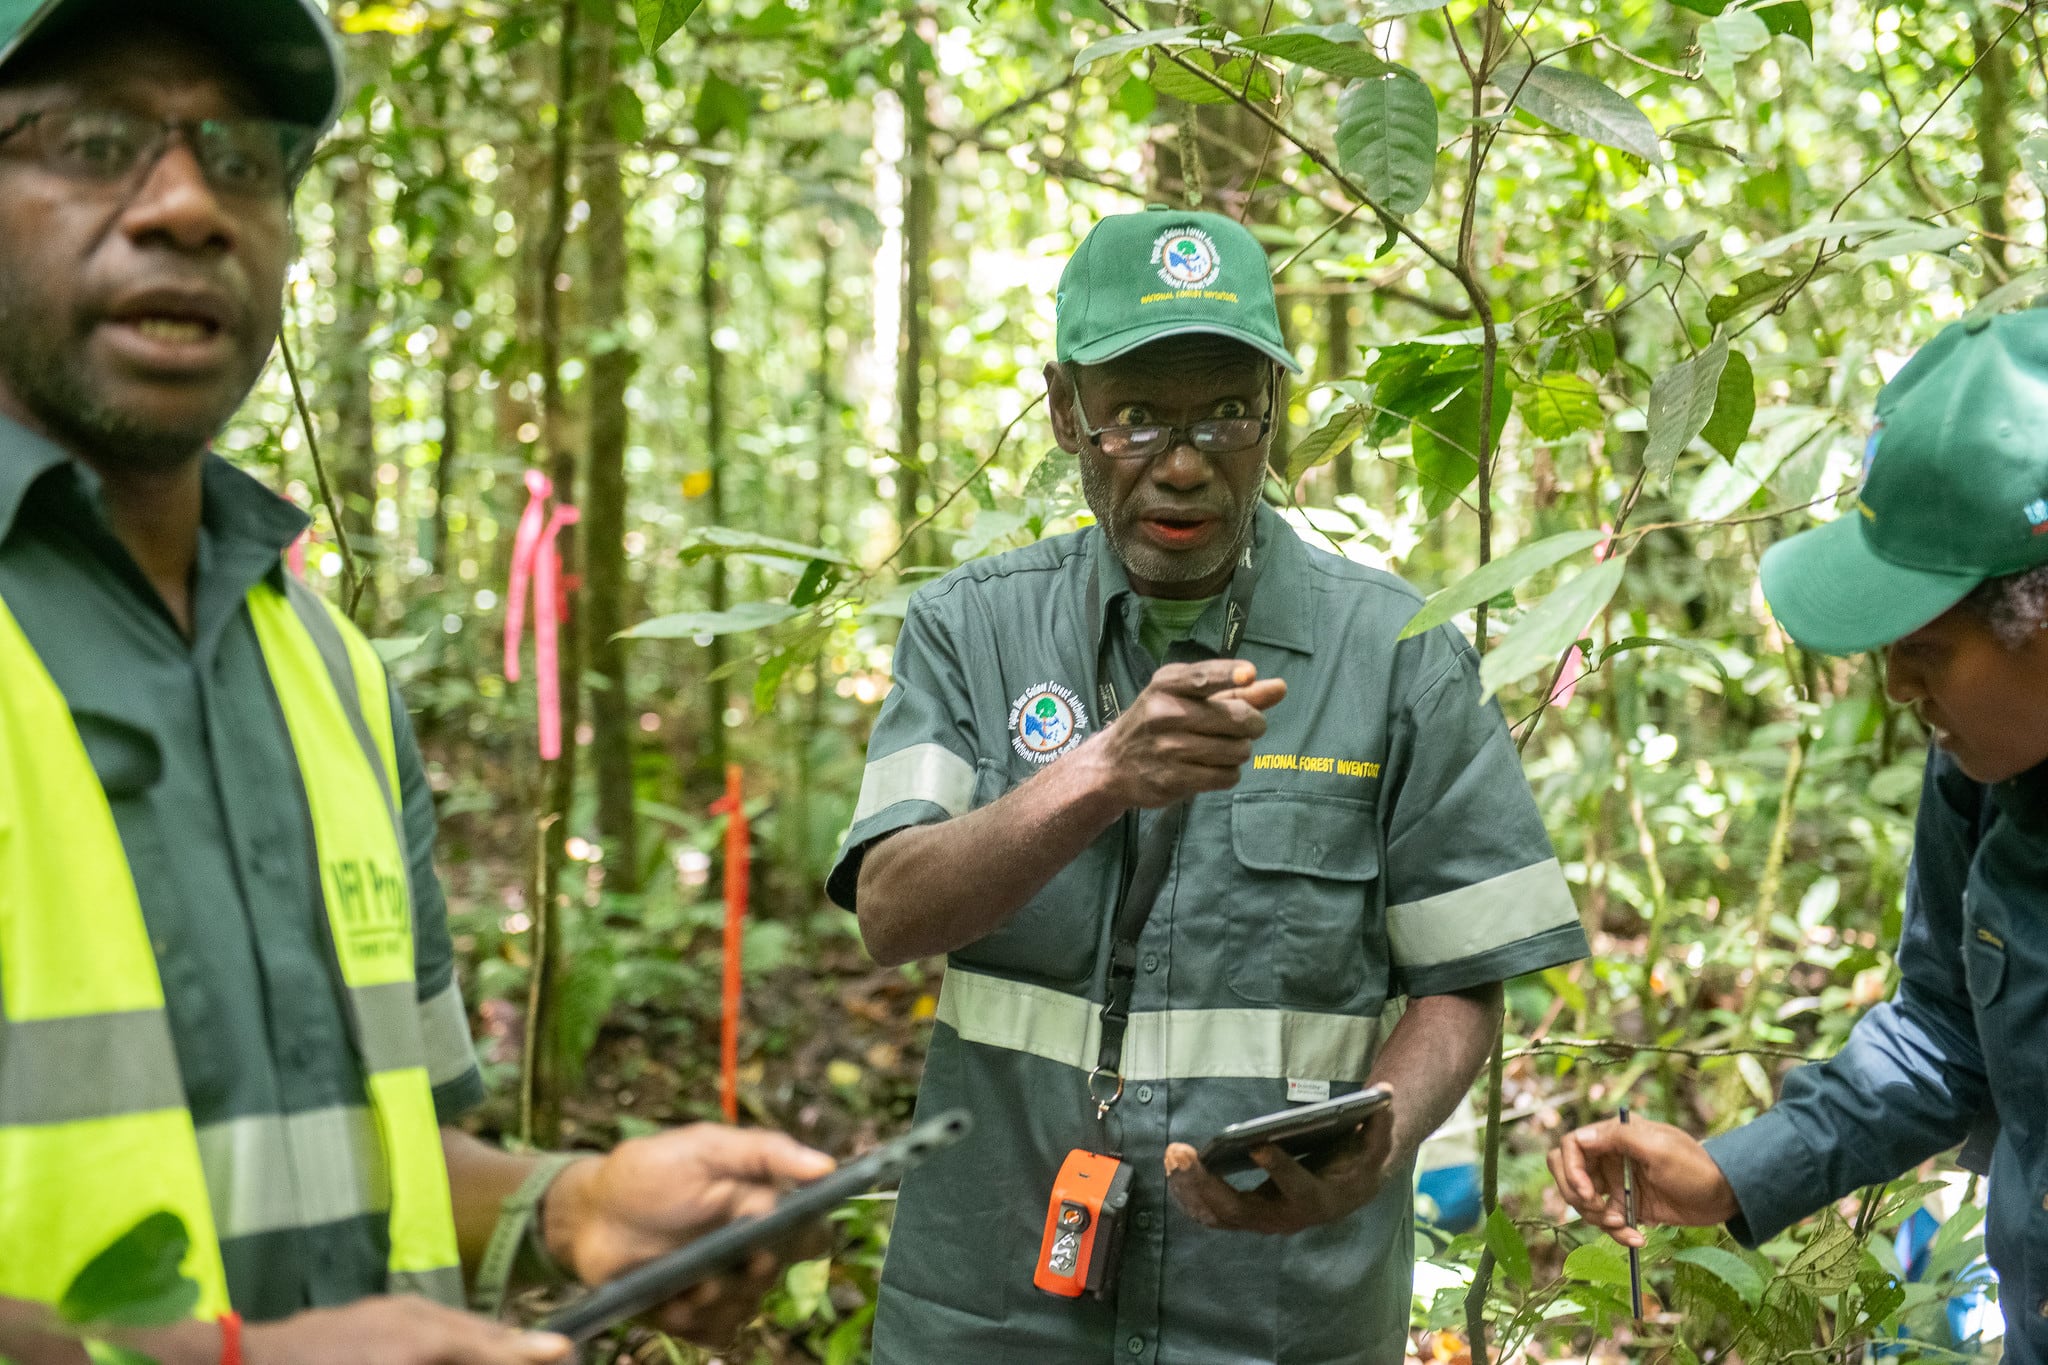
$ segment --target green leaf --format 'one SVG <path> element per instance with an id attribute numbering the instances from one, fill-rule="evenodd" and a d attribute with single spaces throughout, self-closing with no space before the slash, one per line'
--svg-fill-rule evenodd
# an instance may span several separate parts
<path id="1" fill-rule="evenodd" d="M 1220 89 L 1176 62 L 1162 58 L 1153 62 L 1149 81 L 1158 93 L 1187 103 L 1201 105 L 1231 103 L 1234 93 L 1241 90 L 1253 101 L 1271 100 L 1271 86 L 1262 67 L 1248 66 L 1249 59 L 1242 58 L 1224 63 L 1219 69 L 1206 54 L 1192 53 L 1183 57 L 1191 66 L 1214 72 L 1225 88 Z M 1251 78 L 1247 88 L 1246 73 L 1249 68 Z"/>
<path id="2" fill-rule="evenodd" d="M 646 54 L 652 56 L 676 34 L 697 8 L 701 0 L 635 0 L 635 11 L 639 36 Z"/>
<path id="3" fill-rule="evenodd" d="M 826 559 L 814 558 L 809 562 L 791 598 L 791 605 L 800 608 L 811 606 L 828 594 L 837 583 L 839 576 L 839 566 Z"/>
<path id="4" fill-rule="evenodd" d="M 1439 131 L 1438 112 L 1434 96 L 1420 78 L 1403 67 L 1388 67 L 1381 73 L 1354 82 L 1343 92 L 1338 105 L 1337 147 L 1342 168 L 1361 183 L 1366 193 L 1390 213 L 1407 216 L 1424 206 L 1433 186 Z"/>
<path id="5" fill-rule="evenodd" d="M 769 602 L 748 602 L 723 612 L 706 611 L 681 613 L 653 619 L 621 632 L 619 638 L 632 639 L 696 639 L 748 632 L 776 625 L 797 615 L 800 609 L 783 603 Z"/>
<path id="6" fill-rule="evenodd" d="M 1570 557 L 1598 545 L 1607 533 L 1597 530 L 1581 530 L 1558 534 L 1518 546 L 1513 552 L 1492 561 L 1456 583 L 1431 596 L 1418 613 L 1406 624 L 1397 639 L 1408 639 L 1439 626 L 1461 612 L 1510 591 L 1537 574 Z"/>
<path id="7" fill-rule="evenodd" d="M 384 665 L 389 666 L 415 653 L 427 642 L 430 635 L 423 633 L 417 635 L 374 639 L 370 641 L 373 650 Z"/>
<path id="8" fill-rule="evenodd" d="M 76 1326 L 161 1327 L 189 1317 L 201 1294 L 197 1283 L 183 1274 L 181 1267 L 192 1246 L 184 1221 L 174 1213 L 162 1211 L 149 1215 L 88 1262 L 65 1291 L 57 1306 L 60 1317 Z"/>
<path id="9" fill-rule="evenodd" d="M 744 141 L 752 113 L 752 101 L 744 89 L 726 80 L 715 71 L 707 74 L 693 113 L 692 123 L 701 143 L 710 144 L 721 131 L 730 129 L 736 141 Z"/>
<path id="10" fill-rule="evenodd" d="M 1131 121 L 1141 123 L 1149 119 L 1157 106 L 1157 94 L 1145 80 L 1135 76 L 1126 78 L 1112 98 L 1117 108 Z"/>
<path id="11" fill-rule="evenodd" d="M 1563 1268 L 1566 1278 L 1593 1284 L 1625 1288 L 1630 1282 L 1628 1257 L 1624 1248 L 1604 1236 L 1576 1248 L 1567 1255 Z"/>
<path id="12" fill-rule="evenodd" d="M 1677 6 L 1691 12 L 1711 17 L 1722 13 L 1729 0 L 1672 0 Z"/>
<path id="13" fill-rule="evenodd" d="M 1814 40 L 1813 20 L 1804 0 L 1780 0 L 1780 2 L 1758 6 L 1755 11 L 1771 35 L 1791 35 L 1804 44 L 1811 54 Z"/>
<path id="14" fill-rule="evenodd" d="M 639 95 L 630 85 L 620 82 L 613 85 L 607 95 L 608 112 L 614 136 L 622 143 L 639 143 L 647 137 L 648 127 L 644 104 Z"/>
<path id="15" fill-rule="evenodd" d="M 1855 1283 L 1863 1250 L 1853 1231 L 1841 1217 L 1831 1210 L 1825 1215 L 1821 1226 L 1781 1274 L 1785 1281 L 1812 1294 L 1823 1296 L 1842 1292 Z"/>
<path id="16" fill-rule="evenodd" d="M 1652 480 L 1668 480 L 1682 451 L 1705 427 L 1716 409 L 1720 382 L 1729 355 L 1729 344 L 1723 339 L 1657 377 L 1652 386 L 1647 421 L 1647 444 L 1643 460 Z"/>
<path id="17" fill-rule="evenodd" d="M 1075 57 L 1072 70 L 1077 74 L 1092 64 L 1105 58 L 1153 46 L 1185 42 L 1198 31 L 1198 26 L 1188 26 L 1121 33 L 1099 40 L 1084 47 Z"/>
<path id="18" fill-rule="evenodd" d="M 1633 154 L 1654 165 L 1664 159 L 1656 128 L 1635 104 L 1593 77 L 1554 65 L 1504 64 L 1493 76 L 1493 83 L 1504 92 L 1516 93 L 1515 103 L 1540 120 L 1564 132 Z"/>
<path id="19" fill-rule="evenodd" d="M 1617 590 L 1626 571 L 1626 555 L 1599 563 L 1554 590 L 1544 601 L 1524 615 L 1481 663 L 1482 699 L 1543 668 L 1554 665 L 1566 648 L 1583 637 L 1588 625 L 1604 609 Z M 1566 1271 L 1572 1273 L 1568 1257 Z"/>
<path id="20" fill-rule="evenodd" d="M 1674 1261 L 1695 1266 L 1725 1284 L 1748 1306 L 1754 1307 L 1761 1301 L 1765 1286 L 1760 1274 L 1743 1258 L 1722 1247 L 1708 1245 L 1684 1248 L 1674 1255 Z"/>
<path id="21" fill-rule="evenodd" d="M 1738 315 L 1752 305 L 1768 297 L 1774 297 L 1794 279 L 1791 274 L 1777 271 L 1757 270 L 1741 276 L 1730 291 L 1716 295 L 1708 301 L 1706 312 L 1709 322 L 1718 325 Z"/>
<path id="22" fill-rule="evenodd" d="M 1367 18 L 1373 23 L 1385 18 L 1416 13 L 1440 8 L 1443 0 L 1366 0 Z"/>
<path id="23" fill-rule="evenodd" d="M 2017 304 L 2025 303 L 2044 291 L 2048 291 L 2048 267 L 2041 267 L 2021 274 L 1986 294 L 1966 315 L 1966 321 L 1993 316 Z"/>
<path id="24" fill-rule="evenodd" d="M 1343 77 L 1365 80 L 1381 77 L 1399 69 L 1380 58 L 1360 42 L 1341 42 L 1301 27 L 1292 27 L 1264 35 L 1237 39 L 1231 45 L 1240 50 L 1270 56 L 1301 66 Z"/>
<path id="25" fill-rule="evenodd" d="M 1756 413 L 1756 397 L 1753 371 L 1745 354 L 1731 349 L 1718 383 L 1714 411 L 1701 433 L 1702 438 L 1726 459 L 1732 461 L 1749 432 Z"/>
<path id="26" fill-rule="evenodd" d="M 1362 433 L 1368 418 L 1366 410 L 1354 403 L 1334 404 L 1318 428 L 1289 451 L 1287 481 L 1290 487 L 1311 470 L 1329 461 Z"/>
<path id="27" fill-rule="evenodd" d="M 825 549 L 731 528 L 714 526 L 693 529 L 685 537 L 678 555 L 685 565 L 693 564 L 705 558 L 733 554 L 766 554 L 805 562 L 822 561 L 836 566 L 849 567 L 852 563 L 846 556 Z"/>
<path id="28" fill-rule="evenodd" d="M 1694 655 L 1712 668 L 1724 684 L 1732 681 L 1723 663 L 1710 649 L 1695 642 L 1642 636 L 1631 636 L 1615 642 L 1601 650 L 1593 664 L 1597 669 L 1618 655 L 1650 649 L 1675 649 Z"/>
<path id="29" fill-rule="evenodd" d="M 1762 243 L 1739 254 L 1739 259 L 1764 259 L 1780 254 L 1788 247 L 1814 241 L 1825 242 L 1853 237 L 1875 238 L 1894 233 L 1919 231 L 1929 228 L 1929 224 L 1916 219 L 1893 217 L 1894 218 L 1837 220 L 1823 219 L 1810 222 Z"/>
<path id="30" fill-rule="evenodd" d="M 129 1348 L 103 1341 L 87 1339 L 80 1343 L 92 1365 L 160 1365 L 155 1358 Z"/>
<path id="31" fill-rule="evenodd" d="M 2038 191 L 2048 196 L 2048 135 L 2035 134 L 2022 140 L 2019 146 L 2019 154 L 2021 166 Z"/>
<path id="32" fill-rule="evenodd" d="M 1541 375 L 1519 392 L 1518 403 L 1524 422 L 1538 439 L 1548 441 L 1560 440 L 1579 430 L 1597 430 L 1605 423 L 1605 417 L 1596 386 L 1579 375 L 1561 372 Z"/>
<path id="33" fill-rule="evenodd" d="M 1493 1252 L 1496 1262 L 1514 1285 L 1527 1290 L 1532 1280 L 1531 1258 L 1522 1234 L 1503 1209 L 1496 1207 L 1488 1217 L 1484 1229 L 1485 1243 Z"/>
<path id="34" fill-rule="evenodd" d="M 1725 12 L 1701 27 L 1699 37 L 1705 73 L 1711 83 L 1730 97 L 1734 94 L 1734 67 L 1769 45 L 1771 34 L 1760 17 L 1750 11 L 1737 9 Z"/>

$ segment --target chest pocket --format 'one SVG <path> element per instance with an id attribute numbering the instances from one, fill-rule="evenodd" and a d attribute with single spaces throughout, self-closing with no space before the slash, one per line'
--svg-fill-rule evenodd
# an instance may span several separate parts
<path id="1" fill-rule="evenodd" d="M 1326 796 L 1307 798 L 1288 793 L 1242 792 L 1231 801 L 1231 845 L 1237 866 L 1234 884 L 1221 891 L 1234 902 L 1226 908 L 1240 938 L 1229 977 L 1233 993 L 1252 1003 L 1333 1007 L 1355 1000 L 1368 983 L 1366 944 L 1380 920 L 1379 835 L 1374 804 L 1353 798 Z"/>
<path id="2" fill-rule="evenodd" d="M 2003 939 L 1992 930 L 1967 919 L 1963 957 L 1967 983 L 1972 1002 L 1980 1045 L 1989 1061 L 2002 1049 L 2000 997 L 2005 993 L 2008 953 Z"/>

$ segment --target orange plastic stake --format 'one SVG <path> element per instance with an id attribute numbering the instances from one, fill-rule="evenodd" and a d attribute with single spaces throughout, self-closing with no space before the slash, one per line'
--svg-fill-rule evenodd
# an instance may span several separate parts
<path id="1" fill-rule="evenodd" d="M 750 890 L 750 828 L 744 805 L 742 768 L 735 763 L 727 768 L 726 796 L 712 805 L 711 813 L 728 815 L 723 886 L 726 915 L 724 938 L 720 1098 L 726 1121 L 737 1122 L 738 1029 L 742 987 L 742 947 Z"/>

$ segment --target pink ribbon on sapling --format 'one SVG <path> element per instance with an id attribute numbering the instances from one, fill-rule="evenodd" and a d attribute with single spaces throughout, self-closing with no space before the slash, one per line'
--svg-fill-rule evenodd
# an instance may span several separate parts
<path id="1" fill-rule="evenodd" d="M 561 558 L 556 543 L 560 530 L 581 520 L 579 510 L 566 504 L 557 506 L 540 539 L 532 565 L 540 757 L 545 761 L 555 761 L 562 754 L 562 726 L 559 669 L 559 628 L 566 611 L 561 580 Z"/>
<path id="2" fill-rule="evenodd" d="M 1576 642 L 1569 651 L 1550 699 L 1551 704 L 1560 708 L 1568 706 L 1575 697 L 1576 687 L 1586 673 L 1586 653 Z M 1603 523 L 1602 529 L 1606 536 L 1595 549 L 1596 563 L 1605 561 L 1612 549 L 1614 537 L 1612 525 Z"/>
<path id="3" fill-rule="evenodd" d="M 313 541 L 313 530 L 309 527 L 292 544 L 286 552 L 286 561 L 288 569 L 292 575 L 302 581 L 306 579 L 308 550 Z"/>
<path id="4" fill-rule="evenodd" d="M 521 679 L 520 652 L 524 631 L 528 586 L 534 572 L 536 555 L 543 537 L 547 518 L 547 503 L 553 492 L 552 480 L 540 470 L 529 470 L 524 477 L 529 499 L 515 533 L 507 593 L 504 661 L 504 676 L 512 683 Z"/>

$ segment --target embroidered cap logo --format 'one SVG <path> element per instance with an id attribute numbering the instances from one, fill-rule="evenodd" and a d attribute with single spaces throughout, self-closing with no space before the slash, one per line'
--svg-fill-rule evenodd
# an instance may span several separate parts
<path id="1" fill-rule="evenodd" d="M 1220 273 L 1220 259 L 1213 240 L 1207 232 L 1192 228 L 1180 228 L 1161 234 L 1154 242 L 1151 259 L 1162 281 L 1171 288 L 1181 291 L 1201 290 L 1214 283 Z"/>

